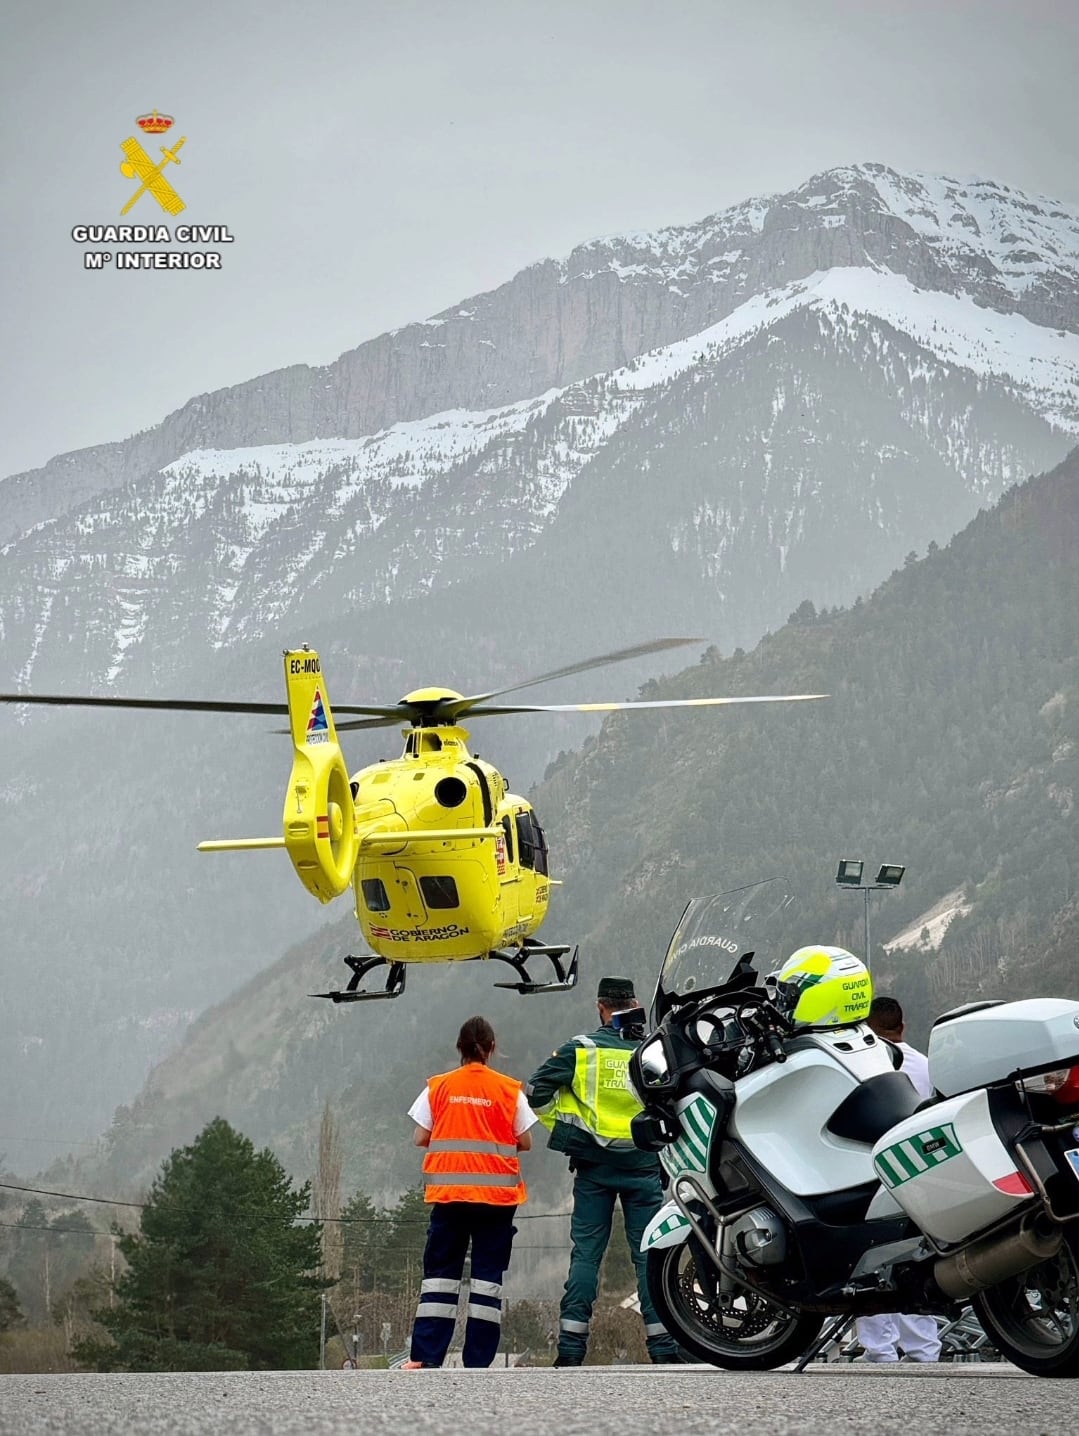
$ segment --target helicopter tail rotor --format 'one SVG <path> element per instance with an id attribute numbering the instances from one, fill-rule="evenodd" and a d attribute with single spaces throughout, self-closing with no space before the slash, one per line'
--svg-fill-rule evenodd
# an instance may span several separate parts
<path id="1" fill-rule="evenodd" d="M 351 884 L 359 843 L 348 771 L 342 755 L 318 654 L 306 648 L 284 653 L 285 674 L 294 757 L 283 812 L 284 844 L 302 884 L 325 904 L 344 892 Z"/>

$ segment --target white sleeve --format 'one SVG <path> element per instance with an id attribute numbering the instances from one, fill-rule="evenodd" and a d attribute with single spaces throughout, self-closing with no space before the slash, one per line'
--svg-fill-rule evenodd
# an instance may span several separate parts
<path id="1" fill-rule="evenodd" d="M 538 1120 L 536 1113 L 532 1110 L 522 1089 L 518 1095 L 517 1106 L 514 1121 L 514 1135 L 519 1136 L 535 1124 Z"/>
<path id="2" fill-rule="evenodd" d="M 903 1056 L 903 1061 L 901 1069 L 910 1079 L 917 1092 L 924 1098 L 933 1097 L 933 1086 L 929 1073 L 928 1060 L 922 1053 L 903 1042 L 900 1046 Z"/>
<path id="3" fill-rule="evenodd" d="M 429 1091 L 426 1087 L 408 1110 L 408 1116 L 420 1127 L 428 1131 L 433 1130 L 433 1115 L 430 1102 Z"/>

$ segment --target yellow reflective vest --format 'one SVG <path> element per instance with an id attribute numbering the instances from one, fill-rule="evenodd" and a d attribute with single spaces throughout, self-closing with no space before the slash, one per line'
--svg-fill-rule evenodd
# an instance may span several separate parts
<path id="1" fill-rule="evenodd" d="M 630 1122 L 642 1109 L 628 1082 L 628 1063 L 639 1042 L 621 1036 L 612 1028 L 603 1027 L 591 1034 L 577 1036 L 557 1050 L 533 1075 L 527 1090 L 530 1104 L 550 1132 L 549 1147 L 586 1161 L 616 1161 L 618 1165 L 652 1170 L 658 1163 L 654 1155 L 636 1150 L 630 1134 Z"/>

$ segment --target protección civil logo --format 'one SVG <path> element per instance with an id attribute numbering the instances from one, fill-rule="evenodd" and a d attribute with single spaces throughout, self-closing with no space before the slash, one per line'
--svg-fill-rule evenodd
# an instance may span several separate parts
<path id="1" fill-rule="evenodd" d="M 221 270 L 223 255 L 219 248 L 197 248 L 193 246 L 218 246 L 235 242 L 227 225 L 176 224 L 172 229 L 166 223 L 74 225 L 71 238 L 80 245 L 107 245 L 111 248 L 87 248 L 83 255 L 84 269 L 101 270 L 109 266 L 118 269 Z M 181 166 L 179 155 L 187 141 L 187 136 L 159 147 L 162 158 L 157 162 L 135 136 L 130 136 L 119 145 L 126 157 L 118 166 L 125 179 L 136 182 L 120 212 L 121 219 L 145 199 L 144 210 L 154 203 L 172 218 L 183 212 L 187 206 L 166 172 L 167 166 Z M 175 122 L 173 117 L 155 110 L 137 117 L 136 123 L 145 135 L 165 135 Z M 157 250 L 115 248 L 120 245 L 175 244 L 192 248 Z"/>

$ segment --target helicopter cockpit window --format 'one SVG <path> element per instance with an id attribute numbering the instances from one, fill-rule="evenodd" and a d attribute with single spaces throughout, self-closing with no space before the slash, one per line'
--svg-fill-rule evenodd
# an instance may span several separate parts
<path id="1" fill-rule="evenodd" d="M 390 901 L 382 880 L 377 878 L 362 880 L 361 885 L 365 903 L 369 911 L 381 913 L 389 911 L 390 907 Z"/>
<path id="2" fill-rule="evenodd" d="M 501 823 L 505 833 L 507 858 L 509 864 L 513 864 L 514 860 L 514 845 L 513 828 L 509 816 L 502 816 Z"/>
<path id="3" fill-rule="evenodd" d="M 419 883 L 424 901 L 428 908 L 437 909 L 455 908 L 460 905 L 456 882 L 452 876 L 420 876 Z"/>
<path id="4" fill-rule="evenodd" d="M 522 868 L 531 869 L 535 868 L 535 855 L 536 849 L 531 814 L 526 811 L 516 813 L 516 824 L 519 854 L 519 863 Z"/>

